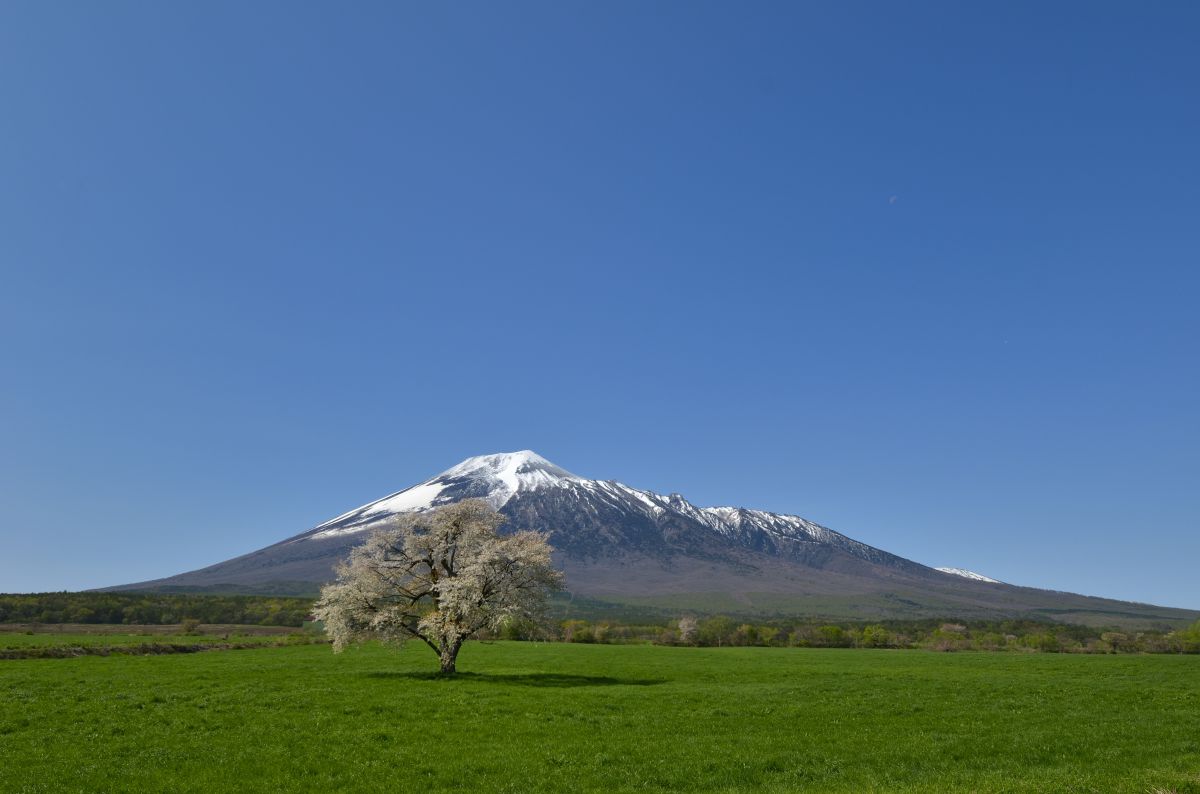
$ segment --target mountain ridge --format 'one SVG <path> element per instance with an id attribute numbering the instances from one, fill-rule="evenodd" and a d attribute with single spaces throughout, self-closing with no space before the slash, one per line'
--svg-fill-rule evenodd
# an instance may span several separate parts
<path id="1" fill-rule="evenodd" d="M 701 605 L 762 611 L 796 611 L 831 617 L 1018 616 L 1032 613 L 1072 621 L 1154 625 L 1186 621 L 1199 613 L 1010 585 L 961 569 L 939 570 L 869 545 L 802 517 L 740 507 L 698 507 L 678 493 L 664 495 L 609 480 L 593 480 L 576 475 L 529 450 L 471 457 L 429 479 L 336 516 L 308 530 L 248 554 L 171 577 L 106 589 L 127 590 L 240 588 L 247 592 L 315 589 L 333 577 L 332 568 L 368 531 L 402 512 L 430 509 L 466 498 L 484 498 L 506 517 L 505 530 L 535 529 L 549 531 L 557 564 L 566 572 L 568 589 L 576 595 L 627 604 L 659 603 L 700 610 Z"/>

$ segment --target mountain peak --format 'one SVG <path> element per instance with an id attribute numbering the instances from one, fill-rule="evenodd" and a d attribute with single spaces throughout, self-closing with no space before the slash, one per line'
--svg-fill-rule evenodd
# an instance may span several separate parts
<path id="1" fill-rule="evenodd" d="M 341 515 L 322 524 L 305 536 L 316 538 L 360 531 L 395 513 L 425 510 L 454 502 L 464 498 L 482 498 L 498 509 L 519 492 L 554 486 L 567 482 L 586 482 L 585 480 L 558 466 L 531 450 L 497 453 L 468 458 L 431 479 Z"/>
<path id="2" fill-rule="evenodd" d="M 523 450 L 514 452 L 496 453 L 469 458 L 442 473 L 435 479 L 448 478 L 465 478 L 496 480 L 512 492 L 564 480 L 581 480 L 576 475 L 554 464 L 532 450 Z"/>

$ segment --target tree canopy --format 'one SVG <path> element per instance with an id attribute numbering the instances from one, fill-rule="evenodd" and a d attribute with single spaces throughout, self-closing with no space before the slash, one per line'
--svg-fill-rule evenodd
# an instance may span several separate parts
<path id="1" fill-rule="evenodd" d="M 552 567 L 551 550 L 544 533 L 524 531 L 502 536 L 496 531 L 505 519 L 483 500 L 469 499 L 439 509 L 396 516 L 391 524 L 372 533 L 337 569 L 337 580 L 324 588 L 313 612 L 324 624 L 337 652 L 349 644 L 375 638 L 398 643 L 411 639 L 420 640 L 438 654 L 442 673 L 453 673 L 461 645 L 481 629 L 499 629 L 506 621 L 540 618 L 548 593 L 562 587 L 562 574 Z"/>

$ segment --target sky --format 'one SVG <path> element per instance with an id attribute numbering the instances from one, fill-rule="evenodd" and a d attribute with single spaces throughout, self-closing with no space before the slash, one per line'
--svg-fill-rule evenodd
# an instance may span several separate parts
<path id="1" fill-rule="evenodd" d="M 164 577 L 254 550 L 428 477 L 471 455 L 530 448 L 577 474 L 685 496 L 698 505 L 741 505 L 800 515 L 927 565 L 966 567 L 1012 583 L 1200 609 L 1200 54 L 1196 3 L 739 3 L 673 2 L 43 3 L 21 0 L 0 5 L 0 592 L 72 590 Z"/>

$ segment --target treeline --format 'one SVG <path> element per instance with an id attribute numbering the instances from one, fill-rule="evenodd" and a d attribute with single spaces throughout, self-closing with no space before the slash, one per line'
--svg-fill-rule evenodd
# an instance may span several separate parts
<path id="1" fill-rule="evenodd" d="M 0 594 L 0 623 L 49 623 L 164 625 L 194 621 L 209 623 L 300 627 L 308 619 L 313 603 L 312 599 L 270 596 L 59 592 L 32 594 Z"/>
<path id="2" fill-rule="evenodd" d="M 1082 653 L 1200 653 L 1200 621 L 1186 629 L 1136 632 L 1033 620 L 967 621 L 926 620 L 834 623 L 801 619 L 747 620 L 724 616 L 667 618 L 633 613 L 619 618 L 595 617 L 599 604 L 590 619 L 564 618 L 548 624 L 510 623 L 498 632 L 486 633 L 485 638 L 596 643 L 650 642 L 655 644 L 711 647 L 744 646 L 859 648 L 921 648 L 940 651 L 1028 651 Z M 163 594 L 95 592 L 61 592 L 34 594 L 0 594 L 0 623 L 173 625 L 191 623 L 302 627 L 309 618 L 314 600 L 306 598 L 259 595 Z"/>
<path id="3" fill-rule="evenodd" d="M 686 616 L 663 625 L 631 625 L 613 621 L 564 620 L 550 630 L 525 624 L 512 624 L 497 635 L 504 639 L 543 639 L 582 643 L 652 642 L 656 644 L 713 647 L 748 646 L 843 648 L 917 648 L 941 651 L 1025 651 L 1079 653 L 1200 653 L 1200 622 L 1181 630 L 1131 632 L 1030 620 L 948 622 L 939 620 L 901 621 L 874 623 L 828 623 L 780 620 L 750 623 L 723 616 L 700 618 Z"/>

